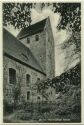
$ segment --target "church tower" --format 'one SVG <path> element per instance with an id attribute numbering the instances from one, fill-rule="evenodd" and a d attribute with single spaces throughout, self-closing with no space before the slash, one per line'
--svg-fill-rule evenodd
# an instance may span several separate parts
<path id="1" fill-rule="evenodd" d="M 43 20 L 41 20 L 41 21 L 31 25 L 31 26 L 28 27 L 21 30 L 21 31 L 18 35 L 17 37 L 23 44 L 29 48 L 34 56 L 37 60 L 40 65 L 45 73 L 47 78 L 51 78 L 55 76 L 55 58 L 54 54 L 55 56 L 54 47 L 54 40 L 51 26 L 50 19 L 49 17 Z"/>

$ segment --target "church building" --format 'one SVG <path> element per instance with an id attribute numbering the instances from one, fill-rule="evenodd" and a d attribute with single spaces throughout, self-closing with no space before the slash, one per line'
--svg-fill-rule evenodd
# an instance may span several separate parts
<path id="1" fill-rule="evenodd" d="M 51 25 L 49 17 L 47 18 L 29 26 L 21 30 L 16 39 L 16 37 L 15 37 L 4 28 L 3 29 L 3 83 L 4 89 L 3 87 L 4 99 L 10 103 L 14 103 L 15 95 L 16 92 L 18 91 L 15 91 L 20 89 L 20 95 L 19 99 L 24 99 L 22 100 L 36 102 L 39 97 L 40 99 L 40 95 L 37 94 L 35 89 L 34 87 L 37 81 L 38 82 L 39 80 L 43 80 L 46 78 L 53 78 L 55 75 L 55 59 L 54 53 L 55 55 L 54 48 L 54 40 Z"/>

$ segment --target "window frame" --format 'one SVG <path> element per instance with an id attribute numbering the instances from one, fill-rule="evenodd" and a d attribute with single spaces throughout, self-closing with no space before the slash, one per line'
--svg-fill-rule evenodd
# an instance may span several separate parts
<path id="1" fill-rule="evenodd" d="M 35 41 L 39 41 L 39 35 L 37 33 L 35 36 Z"/>
<path id="2" fill-rule="evenodd" d="M 11 85 L 15 85 L 16 83 L 16 70 L 12 68 L 9 68 L 9 84 Z M 13 77 L 13 75 L 14 75 L 14 76 Z"/>
<path id="3" fill-rule="evenodd" d="M 38 77 L 37 80 L 38 81 L 42 80 Z"/>
<path id="4" fill-rule="evenodd" d="M 30 91 L 27 91 L 27 100 L 30 100 Z"/>
<path id="5" fill-rule="evenodd" d="M 29 86 L 31 82 L 31 75 L 30 74 L 26 74 L 26 85 Z"/>

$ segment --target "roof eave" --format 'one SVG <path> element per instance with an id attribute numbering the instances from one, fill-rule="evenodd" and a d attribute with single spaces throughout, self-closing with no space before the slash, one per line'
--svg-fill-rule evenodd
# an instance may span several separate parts
<path id="1" fill-rule="evenodd" d="M 22 64 L 23 65 L 24 65 L 33 69 L 41 73 L 46 76 L 46 75 L 43 71 L 39 71 L 41 70 L 35 68 L 24 62 L 12 56 L 6 52 L 4 52 L 3 55 L 8 57 L 9 58 L 14 60 Z"/>

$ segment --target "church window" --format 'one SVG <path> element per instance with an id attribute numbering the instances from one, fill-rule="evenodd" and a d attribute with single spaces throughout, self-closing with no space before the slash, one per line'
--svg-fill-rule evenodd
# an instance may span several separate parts
<path id="1" fill-rule="evenodd" d="M 29 74 L 26 74 L 26 85 L 29 86 L 30 82 L 31 79 Z"/>
<path id="2" fill-rule="evenodd" d="M 39 41 L 39 35 L 36 35 L 35 37 L 36 41 Z"/>
<path id="3" fill-rule="evenodd" d="M 41 99 L 38 95 L 37 100 L 38 104 L 41 100 Z"/>
<path id="4" fill-rule="evenodd" d="M 30 98 L 30 92 L 28 90 L 27 95 L 27 100 L 31 99 Z"/>
<path id="5" fill-rule="evenodd" d="M 40 81 L 40 78 L 37 78 L 37 81 Z"/>
<path id="6" fill-rule="evenodd" d="M 29 45 L 30 41 L 30 38 L 28 36 L 27 38 L 27 42 Z"/>
<path id="7" fill-rule="evenodd" d="M 9 83 L 11 84 L 15 84 L 16 82 L 16 70 L 15 70 L 11 68 L 9 68 Z"/>

